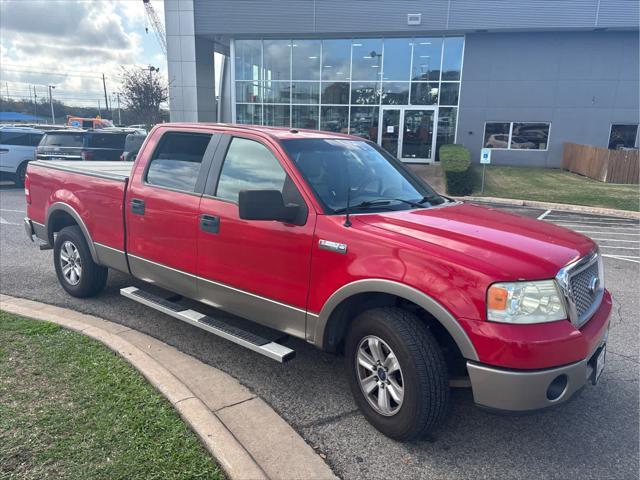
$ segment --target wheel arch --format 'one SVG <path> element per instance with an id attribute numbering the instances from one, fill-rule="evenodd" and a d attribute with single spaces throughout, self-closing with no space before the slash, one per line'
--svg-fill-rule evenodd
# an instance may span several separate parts
<path id="1" fill-rule="evenodd" d="M 59 231 L 63 228 L 68 226 L 77 225 L 82 232 L 94 262 L 100 264 L 92 238 L 84 222 L 79 214 L 74 208 L 67 204 L 62 202 L 56 202 L 51 205 L 47 212 L 46 221 L 46 236 L 50 245 L 54 245 L 54 233 Z"/>
<path id="2" fill-rule="evenodd" d="M 335 349 L 341 337 L 346 333 L 346 329 L 355 312 L 359 313 L 365 309 L 393 305 L 400 299 L 418 306 L 436 320 L 448 334 L 456 345 L 463 357 L 472 360 L 479 360 L 477 353 L 471 341 L 465 331 L 452 314 L 433 298 L 414 288 L 401 283 L 383 279 L 365 279 L 350 283 L 337 290 L 325 303 L 316 320 L 313 342 L 321 349 L 330 351 Z"/>

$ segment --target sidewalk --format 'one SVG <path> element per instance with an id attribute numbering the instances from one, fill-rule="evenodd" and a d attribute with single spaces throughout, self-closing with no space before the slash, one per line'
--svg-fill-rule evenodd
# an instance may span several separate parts
<path id="1" fill-rule="evenodd" d="M 0 294 L 0 308 L 11 313 L 55 323 L 93 338 L 116 352 L 129 362 L 157 389 L 169 400 L 184 420 L 199 437 L 204 445 L 231 479 L 331 479 L 336 478 L 325 462 L 271 407 L 230 376 L 181 352 L 174 348 L 138 331 L 93 316 L 46 304 Z"/>

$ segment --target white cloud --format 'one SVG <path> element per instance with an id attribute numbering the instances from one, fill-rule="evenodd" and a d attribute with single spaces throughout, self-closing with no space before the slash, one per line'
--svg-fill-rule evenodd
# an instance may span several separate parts
<path id="1" fill-rule="evenodd" d="M 145 65 L 151 62 L 159 66 L 159 46 L 145 39 L 145 10 L 141 0 L 0 0 L 0 79 L 19 95 L 27 91 L 30 84 L 55 85 L 57 98 L 80 99 L 95 102 L 102 91 L 101 74 L 107 75 L 108 91 L 118 90 L 120 66 Z M 153 4 L 159 14 L 163 14 L 162 3 L 156 0 Z"/>

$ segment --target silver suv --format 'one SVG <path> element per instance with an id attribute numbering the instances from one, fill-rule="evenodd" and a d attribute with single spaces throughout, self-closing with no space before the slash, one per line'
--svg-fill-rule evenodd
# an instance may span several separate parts
<path id="1" fill-rule="evenodd" d="M 44 132 L 30 127 L 8 126 L 0 126 L 0 173 L 4 176 L 8 176 L 13 179 L 16 185 L 20 187 L 24 186 L 24 179 L 28 162 L 33 159 L 36 146 L 39 144 Z"/>

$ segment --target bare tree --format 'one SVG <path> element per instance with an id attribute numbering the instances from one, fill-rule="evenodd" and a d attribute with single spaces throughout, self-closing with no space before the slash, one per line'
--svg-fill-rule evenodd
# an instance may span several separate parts
<path id="1" fill-rule="evenodd" d="M 123 72 L 122 95 L 124 105 L 137 120 L 136 123 L 142 123 L 150 127 L 161 121 L 161 114 L 160 105 L 168 100 L 168 89 L 166 85 L 153 67 L 147 69 L 143 69 L 135 67 L 128 68 L 122 67 Z"/>

